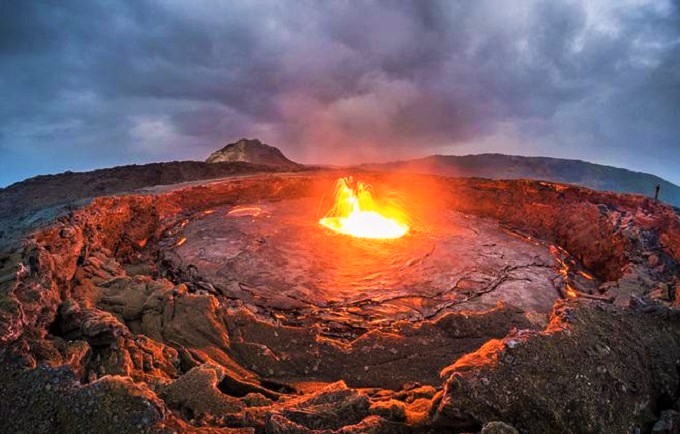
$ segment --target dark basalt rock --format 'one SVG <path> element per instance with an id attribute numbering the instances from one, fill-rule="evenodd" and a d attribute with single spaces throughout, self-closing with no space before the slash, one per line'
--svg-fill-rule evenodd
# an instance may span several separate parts
<path id="1" fill-rule="evenodd" d="M 491 341 L 476 352 L 462 358 L 441 373 L 446 382 L 444 390 L 432 407 L 431 420 L 434 425 L 469 427 L 496 420 L 508 422 L 523 432 L 559 433 L 564 432 L 592 433 L 607 432 L 649 432 L 661 412 L 675 406 L 680 379 L 678 368 L 680 349 L 680 313 L 666 310 L 642 314 L 635 309 L 621 309 L 609 304 L 576 301 L 556 305 L 553 318 L 546 331 L 513 333 L 501 340 Z"/>

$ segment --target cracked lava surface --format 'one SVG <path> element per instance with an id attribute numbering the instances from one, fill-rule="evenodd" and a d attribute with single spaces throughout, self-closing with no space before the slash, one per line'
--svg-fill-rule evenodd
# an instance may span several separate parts
<path id="1" fill-rule="evenodd" d="M 0 402 L 0 413 L 14 431 L 50 432 L 57 427 L 75 432 L 146 431 L 306 433 L 421 432 L 477 432 L 490 423 L 514 426 L 524 432 L 588 432 L 650 430 L 657 420 L 672 418 L 680 387 L 680 328 L 675 309 L 680 253 L 680 220 L 674 209 L 642 197 L 619 195 L 533 181 L 495 181 L 362 173 L 376 187 L 400 194 L 412 219 L 409 234 L 394 240 L 362 240 L 336 234 L 317 224 L 337 176 L 332 171 L 309 174 L 263 175 L 152 189 L 136 194 L 99 198 L 27 236 L 22 246 L 0 256 L 0 379 L 13 403 Z"/>
<path id="2" fill-rule="evenodd" d="M 401 320 L 417 321 L 436 318 L 447 312 L 489 310 L 501 302 L 510 303 L 528 312 L 547 316 L 560 293 L 559 288 L 565 284 L 558 270 L 558 263 L 547 245 L 511 232 L 494 221 L 452 211 L 444 211 L 433 220 L 415 226 L 408 236 L 394 240 L 360 239 L 333 233 L 317 224 L 318 198 L 305 198 L 271 203 L 250 204 L 219 208 L 189 220 L 179 236 L 184 241 L 178 246 L 177 236 L 160 241 L 161 249 L 168 266 L 185 275 L 190 275 L 231 298 L 240 300 L 269 312 L 287 324 L 321 323 L 326 327 L 366 329 Z"/>

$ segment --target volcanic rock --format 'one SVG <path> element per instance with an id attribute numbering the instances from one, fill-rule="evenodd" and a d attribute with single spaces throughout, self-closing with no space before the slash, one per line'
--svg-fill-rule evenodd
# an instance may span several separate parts
<path id="1" fill-rule="evenodd" d="M 680 254 L 680 218 L 674 209 L 644 197 L 597 192 L 567 185 L 528 181 L 498 181 L 357 173 L 369 182 L 403 194 L 418 220 L 404 245 L 435 245 L 410 261 L 394 255 L 397 271 L 430 269 L 433 277 L 455 268 L 439 254 L 454 251 L 461 259 L 455 285 L 424 282 L 399 288 L 398 294 L 391 294 L 378 275 L 360 286 L 333 291 L 271 290 L 265 266 L 252 275 L 238 268 L 246 244 L 250 260 L 269 259 L 281 232 L 294 232 L 279 219 L 287 205 L 318 202 L 337 178 L 332 172 L 252 176 L 96 199 L 25 235 L 22 244 L 0 256 L 0 432 L 227 432 L 302 433 L 477 432 L 581 432 L 663 432 L 675 423 L 680 386 L 680 323 L 676 309 Z M 339 236 L 316 233 L 308 239 L 346 246 L 345 253 L 371 247 Z M 550 291 L 550 304 L 526 302 L 531 289 L 539 297 Z M 255 205 L 268 212 L 231 214 L 234 207 Z M 197 260 L 220 264 L 213 274 Z M 449 246 L 458 242 L 474 246 L 474 252 Z M 425 203 L 421 191 L 431 192 L 437 203 Z M 418 310 L 422 314 L 390 317 Z M 309 224 L 308 232 L 323 230 Z"/>
<path id="2" fill-rule="evenodd" d="M 0 189 L 0 251 L 17 243 L 28 229 L 34 229 L 70 212 L 75 207 L 81 206 L 94 197 L 133 191 L 137 189 L 150 188 L 159 189 L 159 186 L 246 174 L 307 169 L 303 166 L 266 166 L 238 161 L 211 163 L 192 161 L 182 161 L 123 166 L 84 172 L 69 172 L 53 175 L 42 175 L 22 181 Z"/>
<path id="3" fill-rule="evenodd" d="M 519 434 L 519 432 L 513 427 L 502 422 L 490 422 L 485 424 L 480 433 L 481 434 Z"/>
<path id="4" fill-rule="evenodd" d="M 211 154 L 206 161 L 207 163 L 226 162 L 244 162 L 275 167 L 279 167 L 289 169 L 298 169 L 300 165 L 288 159 L 284 155 L 278 148 L 264 144 L 257 139 L 247 139 L 243 138 L 236 142 L 227 145 L 221 149 Z"/>
<path id="5" fill-rule="evenodd" d="M 224 394 L 216 388 L 219 381 L 225 376 L 224 369 L 218 365 L 205 364 L 192 369 L 177 380 L 161 388 L 159 395 L 171 408 L 177 408 L 190 419 L 199 416 L 228 414 L 240 412 L 245 406 L 242 401 Z"/>
<path id="6" fill-rule="evenodd" d="M 0 401 L 0 414 L 2 418 L 1 432 L 6 433 L 29 432 L 33 433 L 66 432 L 99 433 L 148 432 L 171 414 L 166 407 L 145 384 L 133 382 L 129 377 L 108 376 L 81 387 L 68 368 L 54 368 L 42 367 L 31 370 L 16 370 L 16 366 L 4 359 L 0 371 L 0 377 L 4 397 Z"/>
<path id="7" fill-rule="evenodd" d="M 549 327 L 543 332 L 514 333 L 500 341 L 491 341 L 476 352 L 462 358 L 441 373 L 447 380 L 443 394 L 436 399 L 431 416 L 432 423 L 464 429 L 499 420 L 510 422 L 524 432 L 633 432 L 637 429 L 648 433 L 669 397 L 679 388 L 678 359 L 680 352 L 680 313 L 673 311 L 661 311 L 655 314 L 638 315 L 635 310 L 621 310 L 609 304 L 583 302 L 559 303 Z"/>

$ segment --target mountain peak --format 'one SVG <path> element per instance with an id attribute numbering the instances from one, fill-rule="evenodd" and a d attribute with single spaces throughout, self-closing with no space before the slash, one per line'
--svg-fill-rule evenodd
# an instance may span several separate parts
<path id="1" fill-rule="evenodd" d="M 286 158 L 282 152 L 277 148 L 263 143 L 258 139 L 251 139 L 243 138 L 233 143 L 230 143 L 221 149 L 211 154 L 206 161 L 207 163 L 224 162 L 232 162 L 239 161 L 265 165 L 269 166 L 291 168 L 298 168 L 300 165 Z"/>

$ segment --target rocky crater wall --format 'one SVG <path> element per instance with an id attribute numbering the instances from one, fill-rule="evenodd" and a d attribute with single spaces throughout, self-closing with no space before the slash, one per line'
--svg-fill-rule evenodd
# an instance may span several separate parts
<path id="1" fill-rule="evenodd" d="M 511 306 L 501 306 L 478 317 L 450 316 L 416 325 L 398 325 L 395 337 L 378 331 L 348 343 L 320 338 L 314 330 L 279 325 L 259 317 L 259 312 L 208 288 L 199 288 L 165 274 L 156 249 L 159 239 L 175 236 L 191 216 L 223 205 L 323 195 L 337 175 L 325 172 L 300 175 L 268 175 L 228 180 L 148 194 L 100 198 L 29 236 L 21 247 L 0 256 L 0 380 L 6 391 L 0 399 L 0 414 L 8 431 L 50 432 L 60 427 L 75 431 L 334 432 L 433 432 L 443 429 L 455 431 L 514 432 L 506 423 L 526 432 L 623 432 L 638 428 L 646 432 L 658 425 L 678 423 L 680 336 L 675 308 L 680 256 L 680 219 L 674 209 L 642 197 L 602 193 L 569 186 L 529 181 L 496 181 L 361 173 L 370 183 L 395 187 L 413 198 L 414 215 L 426 214 L 429 205 L 490 218 L 526 235 L 552 243 L 591 270 L 603 285 L 557 303 L 548 326 L 539 330 Z M 389 360 L 376 349 L 391 339 L 425 332 L 440 351 L 459 334 L 500 322 L 504 334 L 472 339 L 462 354 L 452 353 L 449 367 L 442 370 L 439 385 L 388 383 L 384 387 L 351 388 L 345 382 L 284 384 L 276 380 L 281 353 L 259 343 L 268 335 L 273 342 L 317 342 L 322 350 L 315 358 L 295 362 L 315 373 L 316 361 L 360 350 L 377 358 L 344 374 L 348 380 Z M 433 370 L 424 357 L 412 369 Z"/>

